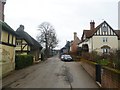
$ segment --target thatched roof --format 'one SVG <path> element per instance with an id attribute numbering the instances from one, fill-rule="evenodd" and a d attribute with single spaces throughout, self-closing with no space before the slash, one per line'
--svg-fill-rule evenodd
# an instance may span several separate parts
<path id="1" fill-rule="evenodd" d="M 40 45 L 33 37 L 32 37 L 26 32 L 24 31 L 24 27 L 25 26 L 21 25 L 20 26 L 16 31 L 16 33 L 20 36 L 16 37 L 19 38 L 23 39 L 31 46 L 35 48 L 39 48 L 42 49 L 41 43 Z"/>
<path id="2" fill-rule="evenodd" d="M 7 23 L 0 20 L 0 28 L 3 28 L 1 29 L 12 34 L 13 35 L 17 36 L 16 32 L 10 27 Z"/>

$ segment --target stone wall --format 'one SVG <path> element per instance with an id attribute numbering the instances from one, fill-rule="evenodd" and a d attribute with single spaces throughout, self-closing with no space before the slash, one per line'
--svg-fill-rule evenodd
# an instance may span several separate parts
<path id="1" fill-rule="evenodd" d="M 1 55 L 2 58 L 0 60 L 0 69 L 1 67 L 0 77 L 4 77 L 5 76 L 15 69 L 15 47 L 14 47 L 3 45 L 0 44 L 0 48 L 1 52 L 0 53 L 2 56 Z"/>

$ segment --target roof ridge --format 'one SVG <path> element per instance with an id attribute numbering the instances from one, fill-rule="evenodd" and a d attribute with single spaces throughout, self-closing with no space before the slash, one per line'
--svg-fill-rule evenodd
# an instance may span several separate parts
<path id="1" fill-rule="evenodd" d="M 24 38 L 28 43 L 36 47 L 36 46 L 39 47 L 37 46 L 41 47 L 42 48 L 41 44 L 38 42 L 30 35 L 25 31 L 22 30 L 18 31 L 16 29 L 17 34 L 19 31 L 19 36 Z M 38 44 L 39 44 L 40 45 L 38 45 Z"/>

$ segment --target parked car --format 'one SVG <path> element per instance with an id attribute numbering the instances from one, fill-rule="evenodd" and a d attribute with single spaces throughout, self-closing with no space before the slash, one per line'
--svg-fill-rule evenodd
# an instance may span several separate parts
<path id="1" fill-rule="evenodd" d="M 61 57 L 61 60 L 64 60 L 64 56 L 66 55 L 61 55 L 60 59 Z"/>
<path id="2" fill-rule="evenodd" d="M 64 61 L 73 61 L 72 57 L 69 55 L 61 55 L 61 60 Z"/>

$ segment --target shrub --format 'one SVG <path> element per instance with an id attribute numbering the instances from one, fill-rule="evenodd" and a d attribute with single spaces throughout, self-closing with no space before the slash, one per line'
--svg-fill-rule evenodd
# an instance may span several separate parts
<path id="1" fill-rule="evenodd" d="M 90 60 L 95 61 L 95 62 L 101 59 L 100 58 L 100 57 L 96 51 L 92 51 L 90 54 Z"/>
<path id="2" fill-rule="evenodd" d="M 98 60 L 97 63 L 104 66 L 104 65 L 108 65 L 109 64 L 109 60 L 105 59 L 101 59 L 103 60 Z"/>
<path id="3" fill-rule="evenodd" d="M 15 58 L 15 69 L 21 69 L 25 67 L 29 66 L 33 64 L 33 56 L 31 55 L 16 55 Z"/>
<path id="4" fill-rule="evenodd" d="M 91 53 L 86 52 L 82 52 L 82 57 L 87 60 L 90 60 L 96 62 L 101 65 L 107 65 L 108 67 L 115 68 L 120 70 L 120 50 L 119 50 L 115 52 L 110 52 L 109 54 L 105 54 L 105 53 L 100 55 L 95 51 L 89 52 Z"/>
<path id="5" fill-rule="evenodd" d="M 95 51 L 90 52 L 92 53 L 84 52 L 82 53 L 82 57 L 88 60 L 94 61 L 95 62 L 101 59 L 97 52 Z"/>

